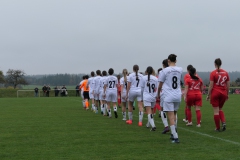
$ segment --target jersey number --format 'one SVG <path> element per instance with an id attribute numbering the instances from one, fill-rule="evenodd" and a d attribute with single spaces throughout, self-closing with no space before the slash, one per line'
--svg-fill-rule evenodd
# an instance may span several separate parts
<path id="1" fill-rule="evenodd" d="M 218 80 L 216 84 L 217 85 L 225 86 L 224 82 L 227 80 L 227 76 L 223 76 L 223 77 L 220 75 L 218 75 Z M 222 79 L 220 83 L 220 81 L 221 77 Z"/>
<path id="2" fill-rule="evenodd" d="M 135 80 L 137 81 L 137 83 L 136 87 L 138 87 L 140 79 L 139 81 L 139 79 Z"/>
<path id="3" fill-rule="evenodd" d="M 114 88 L 115 84 L 115 81 L 109 81 L 109 88 Z"/>
<path id="4" fill-rule="evenodd" d="M 173 76 L 172 79 L 172 87 L 173 89 L 177 89 L 178 87 L 177 80 L 179 79 L 175 76 Z"/>
<path id="5" fill-rule="evenodd" d="M 154 93 L 155 89 L 155 84 L 150 85 L 150 83 L 148 84 L 149 92 L 150 94 L 151 92 L 151 88 L 153 93 Z"/>
<path id="6" fill-rule="evenodd" d="M 127 88 L 127 82 L 125 82 L 125 88 Z"/>
<path id="7" fill-rule="evenodd" d="M 194 90 L 192 89 L 197 90 L 198 90 L 200 85 L 200 82 L 198 83 L 194 86 L 195 82 L 192 82 L 192 84 L 190 90 Z"/>

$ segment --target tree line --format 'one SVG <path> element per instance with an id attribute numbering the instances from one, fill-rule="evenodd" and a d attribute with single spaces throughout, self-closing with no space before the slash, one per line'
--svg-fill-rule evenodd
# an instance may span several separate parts
<path id="1" fill-rule="evenodd" d="M 26 75 L 25 71 L 19 70 L 10 69 L 6 72 L 5 76 L 1 70 L 0 73 L 0 84 L 4 84 L 5 87 L 11 86 L 15 89 L 17 86 L 24 85 L 44 85 L 44 84 L 53 86 L 70 85 L 77 85 L 82 80 L 82 76 L 86 74 L 66 74 L 68 73 L 62 74 L 42 75 Z M 236 71 L 234 72 L 229 72 L 229 74 L 231 82 L 231 86 L 240 86 L 240 72 Z M 204 84 L 207 85 L 209 84 L 209 80 L 210 72 L 199 72 L 197 73 L 202 79 Z M 183 76 L 186 74 L 186 73 L 187 72 L 183 73 Z M 183 77 L 182 76 L 182 81 L 183 79 Z"/>

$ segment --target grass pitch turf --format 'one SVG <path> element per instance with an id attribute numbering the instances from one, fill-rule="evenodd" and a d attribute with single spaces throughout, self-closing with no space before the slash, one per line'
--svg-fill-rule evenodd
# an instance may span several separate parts
<path id="1" fill-rule="evenodd" d="M 240 158 L 240 138 L 239 99 L 240 95 L 231 95 L 229 100 L 225 105 L 224 110 L 227 122 L 227 131 L 218 133 L 214 131 L 213 112 L 209 102 L 203 100 L 202 115 L 202 128 L 195 127 L 196 122 L 195 111 L 192 110 L 193 120 L 194 126 L 188 127 L 181 121 L 184 117 L 184 103 L 182 103 L 178 115 L 178 129 L 180 144 L 171 144 L 169 139 L 170 134 L 163 135 L 161 133 L 163 126 L 159 117 L 155 116 L 155 121 L 157 128 L 157 132 L 151 132 L 145 126 L 148 117 L 144 115 L 143 127 L 137 127 L 138 117 L 138 111 L 134 110 L 134 121 L 132 125 L 127 125 L 122 121 L 121 110 L 118 109 L 119 119 L 103 117 L 101 114 L 96 114 L 90 111 L 82 110 L 81 99 L 72 97 L 44 98 L 0 98 L 0 160 L 9 159 L 45 159 L 104 159 L 167 159 L 189 160 L 196 159 L 236 160 Z"/>

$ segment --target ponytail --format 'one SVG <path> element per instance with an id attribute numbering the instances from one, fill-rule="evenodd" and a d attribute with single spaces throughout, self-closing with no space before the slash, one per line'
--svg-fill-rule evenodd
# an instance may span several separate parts
<path id="1" fill-rule="evenodd" d="M 127 73 L 128 75 L 127 69 L 123 69 L 123 73 L 122 71 L 124 77 L 124 81 L 126 84 L 127 80 Z"/>
<path id="2" fill-rule="evenodd" d="M 189 73 L 189 75 L 190 75 L 192 79 L 196 80 L 200 79 L 196 76 L 195 77 L 196 70 L 194 67 L 190 68 Z"/>
<path id="3" fill-rule="evenodd" d="M 136 73 L 136 80 L 139 80 L 138 75 L 139 66 L 138 65 L 134 65 L 133 68 L 133 69 Z"/>
<path id="4" fill-rule="evenodd" d="M 150 76 L 153 72 L 153 69 L 150 65 L 148 68 L 147 66 L 146 72 L 148 75 L 148 81 L 147 86 L 151 85 L 150 84 L 149 82 L 150 80 Z"/>

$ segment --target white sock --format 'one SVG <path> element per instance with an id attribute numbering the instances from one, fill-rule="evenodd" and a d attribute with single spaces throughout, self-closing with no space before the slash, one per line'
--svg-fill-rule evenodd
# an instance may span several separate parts
<path id="1" fill-rule="evenodd" d="M 132 117 L 132 112 L 128 112 L 129 121 L 130 120 L 134 119 Z"/>
<path id="2" fill-rule="evenodd" d="M 161 118 L 165 128 L 166 126 L 167 128 L 168 124 L 167 117 L 165 112 L 161 111 Z"/>
<path id="3" fill-rule="evenodd" d="M 170 128 L 171 128 L 171 132 L 173 135 L 173 136 L 175 139 L 178 138 L 178 133 L 176 131 L 175 125 L 171 125 Z"/>
<path id="4" fill-rule="evenodd" d="M 101 112 L 103 112 L 103 104 L 100 105 Z"/>
<path id="5" fill-rule="evenodd" d="M 142 122 L 143 116 L 143 112 L 140 111 L 139 114 L 139 122 Z"/>
<path id="6" fill-rule="evenodd" d="M 149 121 L 149 119 L 146 125 L 148 128 L 150 124 Z"/>
<path id="7" fill-rule="evenodd" d="M 152 114 L 148 114 L 148 122 L 152 125 L 150 126 L 155 127 L 155 124 L 153 119 L 153 115 Z"/>
<path id="8" fill-rule="evenodd" d="M 111 117 L 111 109 L 108 109 L 109 117 Z"/>
<path id="9" fill-rule="evenodd" d="M 83 100 L 82 103 L 83 103 L 83 107 L 85 107 L 85 100 Z"/>
<path id="10" fill-rule="evenodd" d="M 126 112 L 122 112 L 123 118 L 126 119 Z"/>
<path id="11" fill-rule="evenodd" d="M 118 107 L 114 106 L 114 112 L 117 112 L 117 108 Z"/>
<path id="12" fill-rule="evenodd" d="M 96 105 L 92 104 L 92 108 L 95 112 L 95 106 Z"/>

